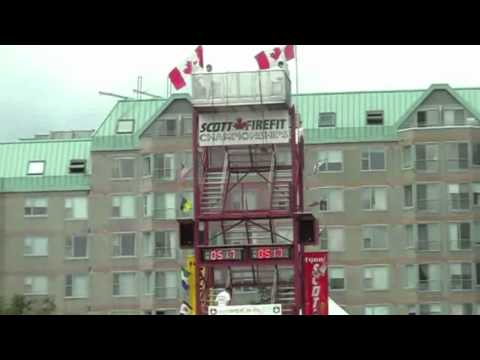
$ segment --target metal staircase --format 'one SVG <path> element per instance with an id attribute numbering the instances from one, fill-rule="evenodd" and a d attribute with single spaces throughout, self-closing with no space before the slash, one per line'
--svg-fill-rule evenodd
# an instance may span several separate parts
<path id="1" fill-rule="evenodd" d="M 225 155 L 223 169 L 220 171 L 209 171 L 207 170 L 204 176 L 203 188 L 200 207 L 203 213 L 208 213 L 221 211 L 224 207 L 224 203 L 226 183 L 228 164 L 228 160 L 227 155 Z"/>
<path id="2" fill-rule="evenodd" d="M 271 202 L 271 208 L 273 209 L 288 210 L 290 206 L 292 173 L 290 169 L 281 169 L 275 168 L 273 171 L 272 187 Z"/>
<path id="3" fill-rule="evenodd" d="M 286 315 L 291 315 L 296 313 L 295 304 L 295 290 L 293 285 L 290 281 L 286 282 L 281 280 L 278 267 L 275 267 L 273 283 L 272 290 L 271 303 L 280 304 L 282 305 L 282 313 Z"/>

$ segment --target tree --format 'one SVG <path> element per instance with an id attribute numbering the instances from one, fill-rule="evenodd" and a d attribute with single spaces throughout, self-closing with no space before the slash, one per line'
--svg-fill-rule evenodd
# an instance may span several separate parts
<path id="1" fill-rule="evenodd" d="M 39 300 L 35 300 L 29 299 L 25 296 L 16 294 L 11 298 L 10 304 L 6 304 L 3 298 L 0 298 L 0 315 L 49 315 L 54 313 L 56 309 L 56 305 L 53 298 L 49 297 Z"/>

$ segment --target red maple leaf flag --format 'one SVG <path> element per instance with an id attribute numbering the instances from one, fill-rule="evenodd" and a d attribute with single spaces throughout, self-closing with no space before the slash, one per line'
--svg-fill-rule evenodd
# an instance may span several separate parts
<path id="1" fill-rule="evenodd" d="M 260 70 L 268 69 L 272 67 L 277 66 L 279 61 L 283 61 L 285 62 L 295 58 L 295 52 L 294 45 L 287 45 L 283 48 L 277 47 L 267 51 L 263 51 L 256 55 L 255 58 L 259 66 Z"/>
<path id="2" fill-rule="evenodd" d="M 203 46 L 199 45 L 195 50 L 195 54 L 187 59 L 180 65 L 171 70 L 169 74 L 169 79 L 177 91 L 182 88 L 186 85 L 185 76 L 200 71 L 203 67 L 204 63 L 203 58 Z"/>
<path id="3" fill-rule="evenodd" d="M 248 123 L 241 118 L 237 118 L 236 121 L 233 126 L 235 129 L 240 130 L 246 129 L 248 127 Z"/>

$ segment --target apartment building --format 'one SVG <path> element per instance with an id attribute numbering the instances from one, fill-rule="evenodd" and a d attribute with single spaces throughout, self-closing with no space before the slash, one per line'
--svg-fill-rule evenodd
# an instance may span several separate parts
<path id="1" fill-rule="evenodd" d="M 480 88 L 456 89 L 441 84 L 422 90 L 307 94 L 291 96 L 305 130 L 305 203 L 319 220 L 320 242 L 308 249 L 329 249 L 331 297 L 351 314 L 480 314 Z M 58 314 L 175 314 L 182 299 L 179 270 L 192 250 L 180 247 L 177 219 L 191 217 L 192 187 L 191 175 L 192 159 L 192 108 L 188 94 L 176 94 L 165 100 L 120 100 L 94 132 L 59 132 L 0 145 L 0 296 L 8 297 L 17 293 L 39 298 L 54 297 Z M 246 196 L 250 204 L 261 200 L 261 193 L 252 188 Z"/>

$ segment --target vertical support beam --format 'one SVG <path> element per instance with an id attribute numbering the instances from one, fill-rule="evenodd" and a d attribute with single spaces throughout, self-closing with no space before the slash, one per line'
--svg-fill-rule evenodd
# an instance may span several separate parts
<path id="1" fill-rule="evenodd" d="M 200 225 L 199 221 L 200 207 L 200 191 L 199 170 L 200 162 L 198 150 L 198 115 L 197 111 L 193 110 L 192 119 L 192 149 L 193 173 L 194 195 L 194 251 L 196 262 L 197 271 L 195 272 L 196 282 L 195 280 L 197 297 L 195 298 L 196 302 L 195 307 L 198 314 L 202 314 L 200 294 L 200 287 L 201 283 L 199 267 L 201 266 L 201 255 L 199 246 L 200 244 Z"/>

